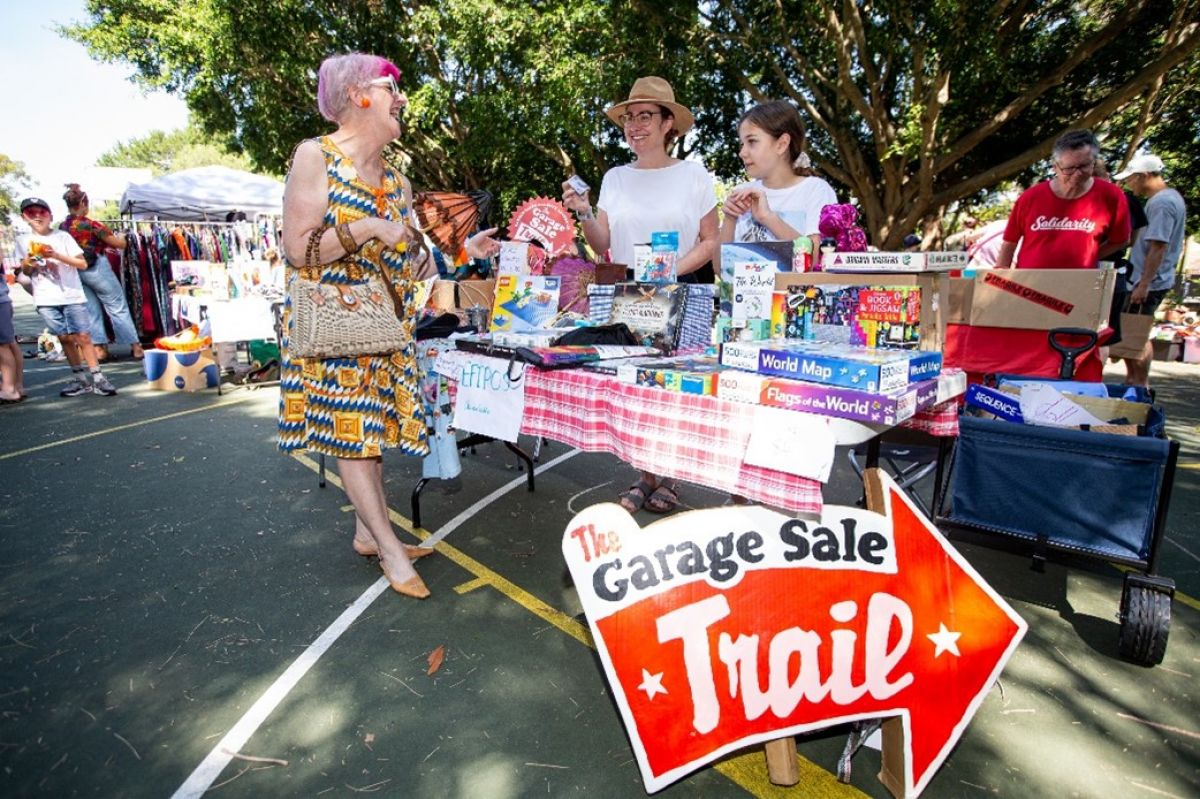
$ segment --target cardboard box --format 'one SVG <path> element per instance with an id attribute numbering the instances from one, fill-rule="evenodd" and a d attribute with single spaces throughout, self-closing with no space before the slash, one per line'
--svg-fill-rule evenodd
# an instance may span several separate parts
<path id="1" fill-rule="evenodd" d="M 834 252 L 824 253 L 822 259 L 822 268 L 828 272 L 888 273 L 910 273 L 928 271 L 946 271 L 966 268 L 968 261 L 967 254 L 964 250 L 943 252 Z"/>
<path id="2" fill-rule="evenodd" d="M 868 350 L 863 348 L 807 342 L 770 341 L 766 342 L 733 342 L 722 345 L 720 360 L 724 367 L 749 370 L 751 362 L 758 373 L 797 380 L 851 388 L 873 393 L 886 393 L 906 389 L 910 384 L 936 377 L 941 369 L 941 353 L 892 350 Z"/>
<path id="3" fill-rule="evenodd" d="M 814 340 L 830 340 L 866 346 L 896 346 L 900 348 L 914 348 L 926 351 L 941 351 L 944 345 L 947 321 L 942 301 L 949 293 L 949 276 L 944 273 L 921 272 L 912 274 L 860 275 L 825 273 L 780 273 L 775 276 L 775 291 L 794 296 L 804 292 L 814 298 L 827 297 L 826 304 L 848 308 L 845 313 L 829 314 L 829 322 L 819 322 L 809 327 Z M 872 319 L 859 320 L 856 311 L 859 297 L 890 291 L 901 293 L 913 301 L 911 318 L 901 323 L 909 326 L 897 344 L 888 344 L 891 324 Z M 784 308 L 772 308 L 772 335 L 783 337 L 786 332 L 786 316 Z M 914 295 L 913 288 L 919 289 L 919 296 Z"/>
<path id="4" fill-rule="evenodd" d="M 774 377 L 768 381 L 762 392 L 762 404 L 765 405 L 870 423 L 893 425 L 910 419 L 916 412 L 932 405 L 936 399 L 938 388 L 938 378 L 921 381 L 899 391 L 883 394 L 815 384 Z"/>
<path id="5" fill-rule="evenodd" d="M 493 308 L 496 288 L 496 279 L 486 279 L 484 280 L 465 280 L 457 282 L 456 308 L 465 309 L 474 307 Z"/>
<path id="6" fill-rule="evenodd" d="M 714 329 L 715 343 L 719 344 L 731 341 L 760 341 L 770 338 L 771 329 L 770 320 L 766 319 L 754 319 L 746 320 L 742 323 L 735 323 L 729 317 L 718 317 Z"/>
<path id="7" fill-rule="evenodd" d="M 1063 327 L 1075 327 L 1097 330 L 1107 325 L 1116 276 L 1112 269 L 996 269 L 978 271 L 975 276 L 970 301 L 969 325 L 978 326 L 1046 330 Z"/>
<path id="8" fill-rule="evenodd" d="M 948 291 L 945 306 L 945 315 L 947 324 L 970 324 L 970 317 L 975 281 L 973 277 L 969 278 L 952 277 L 948 278 Z"/>
<path id="9" fill-rule="evenodd" d="M 143 362 L 144 372 L 151 388 L 156 390 L 192 392 L 217 387 L 219 382 L 219 371 L 215 360 L 210 351 L 180 352 L 156 349 L 146 349 Z"/>
<path id="10" fill-rule="evenodd" d="M 694 394 L 709 395 L 715 393 L 715 377 L 721 368 L 715 359 L 702 357 L 650 360 L 634 365 L 623 365 L 617 368 L 616 376 L 619 381 L 649 387 Z"/>
<path id="11" fill-rule="evenodd" d="M 734 369 L 727 369 L 716 374 L 715 394 L 721 399 L 752 404 L 761 404 L 762 393 L 767 383 L 771 378 L 751 372 Z"/>

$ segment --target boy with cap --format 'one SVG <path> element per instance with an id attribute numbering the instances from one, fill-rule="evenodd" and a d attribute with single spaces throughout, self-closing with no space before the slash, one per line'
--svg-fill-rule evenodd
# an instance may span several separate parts
<path id="1" fill-rule="evenodd" d="M 17 237 L 17 250 L 21 260 L 21 272 L 32 280 L 30 288 L 37 309 L 52 334 L 59 337 L 74 377 L 59 393 L 62 397 L 92 393 L 107 396 L 114 395 L 118 392 L 101 372 L 89 332 L 90 320 L 79 272 L 87 267 L 81 249 L 68 232 L 51 229 L 51 213 L 48 202 L 32 196 L 20 202 L 20 213 L 33 233 Z"/>
<path id="2" fill-rule="evenodd" d="M 1134 157 L 1125 169 L 1114 176 L 1114 180 L 1121 182 L 1136 195 L 1147 198 L 1145 212 L 1148 222 L 1146 229 L 1134 244 L 1129 257 L 1132 268 L 1130 276 L 1129 312 L 1153 316 L 1175 281 L 1175 268 L 1182 253 L 1185 234 L 1186 206 L 1179 192 L 1169 187 L 1161 174 L 1164 168 L 1163 162 L 1159 157 L 1146 153 Z M 1148 386 L 1150 366 L 1153 358 L 1153 347 L 1148 341 L 1140 359 L 1125 359 L 1127 370 L 1127 383 L 1131 385 Z"/>

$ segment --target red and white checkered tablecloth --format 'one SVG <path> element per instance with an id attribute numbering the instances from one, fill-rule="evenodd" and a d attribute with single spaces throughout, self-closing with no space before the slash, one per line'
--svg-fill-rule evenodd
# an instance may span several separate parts
<path id="1" fill-rule="evenodd" d="M 821 484 L 817 481 L 744 463 L 743 458 L 754 421 L 753 406 L 717 398 L 649 388 L 619 382 L 612 376 L 584 370 L 545 371 L 526 369 L 525 412 L 520 432 L 559 441 L 588 452 L 606 452 L 616 455 L 635 468 L 737 494 L 768 505 L 800 512 L 819 513 L 822 507 Z M 904 424 L 937 436 L 957 435 L 957 409 L 953 400 L 921 413 Z"/>

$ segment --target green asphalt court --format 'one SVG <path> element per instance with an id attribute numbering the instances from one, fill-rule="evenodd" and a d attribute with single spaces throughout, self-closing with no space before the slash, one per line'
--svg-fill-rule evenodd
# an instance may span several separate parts
<path id="1" fill-rule="evenodd" d="M 384 476 L 396 530 L 408 542 L 436 535 L 438 553 L 417 566 L 434 595 L 422 603 L 390 592 L 375 562 L 352 553 L 353 516 L 334 469 L 320 488 L 315 457 L 279 455 L 274 440 L 277 389 L 184 393 L 149 391 L 136 361 L 123 360 L 105 367 L 120 395 L 59 398 L 65 366 L 26 359 L 29 401 L 0 407 L 0 792 L 5 796 L 216 796 L 631 797 L 645 792 L 573 589 L 565 583 L 560 541 L 571 516 L 594 502 L 607 501 L 632 481 L 632 470 L 611 456 L 577 453 L 553 442 L 542 449 L 535 492 L 529 493 L 513 456 L 494 443 L 465 456 L 461 491 L 445 494 L 432 484 L 422 500 L 423 529 L 412 530 L 408 502 L 421 462 L 389 454 Z M 1200 542 L 1196 539 L 1200 473 L 1200 367 L 1156 364 L 1154 380 L 1182 453 L 1159 571 L 1177 581 L 1166 659 L 1154 669 L 1134 666 L 1116 656 L 1121 571 L 1099 560 L 1052 564 L 1035 574 L 1027 555 L 960 543 L 968 560 L 1029 623 L 1029 632 L 924 797 L 1200 797 L 1200 641 Z M 884 797 L 878 751 L 865 747 L 854 759 L 850 785 L 834 778 L 847 729 L 834 728 L 798 738 L 800 784 L 787 790 L 768 783 L 762 747 L 744 750 L 665 789 L 661 796 Z M 860 488 L 840 457 L 825 501 L 852 505 Z M 719 506 L 727 497 L 686 484 L 680 498 L 690 507 Z M 34 311 L 17 298 L 18 333 L 38 333 Z"/>

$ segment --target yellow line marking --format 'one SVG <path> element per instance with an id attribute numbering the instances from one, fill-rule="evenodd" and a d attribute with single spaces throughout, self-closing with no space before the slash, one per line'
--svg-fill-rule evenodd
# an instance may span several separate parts
<path id="1" fill-rule="evenodd" d="M 348 504 L 341 506 L 339 510 L 342 512 L 350 512 L 354 511 L 354 504 Z"/>
<path id="2" fill-rule="evenodd" d="M 1180 591 L 1176 590 L 1173 596 L 1173 600 L 1188 606 L 1196 610 L 1200 610 L 1200 600 Z M 1138 571 L 1130 567 L 1113 563 L 1108 564 L 1120 572 L 1131 572 Z"/>
<path id="3" fill-rule="evenodd" d="M 461 595 L 477 589 L 491 584 L 489 579 L 480 577 L 466 582 L 454 587 L 454 591 Z"/>
<path id="4" fill-rule="evenodd" d="M 221 401 L 200 407 L 143 420 L 64 439 L 33 447 L 8 453 L 0 454 L 0 461 L 105 435 L 188 415 L 226 407 L 246 401 L 252 397 L 247 396 L 227 401 Z"/>
<path id="5" fill-rule="evenodd" d="M 794 797 L 800 789 L 807 799 L 865 799 L 866 795 L 854 787 L 840 783 L 833 774 L 797 754 L 801 778 L 797 786 L 786 788 L 771 784 L 767 775 L 765 754 L 760 748 L 758 752 L 725 760 L 713 765 L 714 769 L 754 796 L 768 799 Z M 591 649 L 596 648 L 589 629 L 578 621 L 536 597 L 443 540 L 435 546 L 436 550 L 476 577 L 453 588 L 460 594 L 486 585 L 492 587 L 525 609 Z M 406 532 L 422 541 L 432 534 L 422 528 L 413 528 L 410 520 L 389 507 L 389 516 L 392 522 Z M 297 461 L 315 473 L 319 472 L 319 464 L 304 453 L 298 452 L 292 455 Z M 344 487 L 337 474 L 327 470 L 326 480 L 344 491 Z"/>
<path id="6" fill-rule="evenodd" d="M 839 782 L 835 775 L 798 755 L 800 778 L 796 785 L 785 787 L 772 784 L 768 779 L 765 752 L 760 748 L 755 751 L 715 763 L 713 768 L 755 796 L 764 799 L 794 799 L 799 796 L 809 799 L 866 799 L 868 795 L 849 785 Z"/>
<path id="7" fill-rule="evenodd" d="M 485 579 L 498 591 L 568 635 L 588 646 L 594 646 L 589 630 L 573 618 L 546 603 L 459 550 L 442 541 L 434 548 L 452 561 L 477 577 Z M 410 520 L 389 507 L 389 516 L 392 522 L 405 531 L 422 541 L 431 535 L 427 530 L 413 528 Z M 296 453 L 292 456 L 314 472 L 319 470 L 318 464 L 308 456 L 301 453 Z M 331 472 L 327 472 L 327 480 L 339 488 L 345 490 L 339 477 Z"/>
<path id="8" fill-rule="evenodd" d="M 1190 463 L 1177 464 L 1177 468 L 1186 469 L 1200 469 L 1200 462 L 1194 462 Z"/>

